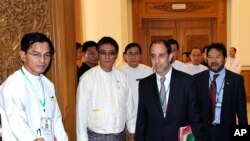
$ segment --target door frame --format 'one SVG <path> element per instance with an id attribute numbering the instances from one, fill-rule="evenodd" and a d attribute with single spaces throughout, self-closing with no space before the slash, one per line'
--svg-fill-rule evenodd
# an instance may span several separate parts
<path id="1" fill-rule="evenodd" d="M 207 18 L 215 20 L 215 32 L 212 39 L 212 42 L 221 42 L 225 44 L 227 43 L 227 26 L 226 19 L 227 17 L 226 0 L 202 0 L 198 1 L 192 0 L 183 0 L 177 3 L 172 0 L 132 0 L 132 15 L 133 37 L 133 41 L 141 44 L 142 48 L 142 63 L 148 64 L 149 57 L 147 48 L 147 38 L 145 37 L 147 30 L 145 25 L 145 21 L 152 20 L 170 20 L 168 21 L 177 20 L 187 20 L 200 19 L 202 18 L 207 19 Z M 182 4 L 186 5 L 186 9 L 173 9 L 173 6 L 176 6 L 176 4 Z"/>

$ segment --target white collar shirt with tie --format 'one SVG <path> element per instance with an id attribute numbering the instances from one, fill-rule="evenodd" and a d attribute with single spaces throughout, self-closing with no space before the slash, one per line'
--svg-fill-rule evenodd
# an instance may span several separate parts
<path id="1" fill-rule="evenodd" d="M 166 97 L 164 98 L 166 98 L 164 102 L 167 104 L 165 105 L 167 105 L 169 97 L 170 86 L 170 82 L 172 73 L 172 67 L 171 67 L 165 76 L 166 80 L 165 78 L 164 84 L 166 93 Z M 163 77 L 161 76 L 160 75 L 156 73 L 157 82 L 158 92 L 160 92 L 161 87 L 161 83 L 160 79 Z M 165 114 L 164 112 L 164 116 L 165 118 Z"/>

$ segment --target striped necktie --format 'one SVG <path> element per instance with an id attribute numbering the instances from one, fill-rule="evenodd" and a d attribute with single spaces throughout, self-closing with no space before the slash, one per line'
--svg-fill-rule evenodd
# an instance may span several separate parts
<path id="1" fill-rule="evenodd" d="M 220 75 L 218 74 L 214 74 L 213 79 L 211 82 L 209 89 L 210 104 L 210 108 L 209 121 L 212 123 L 214 121 L 215 117 L 215 113 L 216 97 L 217 89 L 216 82 L 216 78 Z"/>

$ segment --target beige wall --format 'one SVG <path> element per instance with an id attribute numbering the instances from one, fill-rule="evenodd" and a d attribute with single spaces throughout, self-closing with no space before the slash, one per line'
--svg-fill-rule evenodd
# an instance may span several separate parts
<path id="1" fill-rule="evenodd" d="M 250 48 L 250 38 L 249 34 L 250 28 L 250 14 L 248 8 L 249 10 L 250 1 L 248 0 L 228 0 L 228 47 L 233 46 L 237 48 L 237 55 L 241 60 L 243 67 L 243 69 L 249 69 L 250 65 L 250 54 L 249 56 Z"/>
<path id="2" fill-rule="evenodd" d="M 97 41 L 103 36 L 112 36 L 118 43 L 120 47 L 119 57 L 117 61 L 117 66 L 123 63 L 122 57 L 122 53 L 127 43 L 132 41 L 132 15 L 131 0 L 81 0 L 82 6 L 82 29 L 83 37 L 82 41 L 89 40 L 93 40 Z M 250 15 L 248 9 L 250 2 L 249 0 L 228 0 L 227 9 L 228 13 L 227 22 L 227 32 L 228 34 L 227 39 L 227 44 L 228 48 L 232 46 L 236 47 L 238 51 L 237 54 L 240 58 L 242 62 L 243 68 L 250 68 L 250 54 L 249 56 L 250 48 L 250 36 L 248 32 L 250 31 Z"/>
<path id="3" fill-rule="evenodd" d="M 119 52 L 119 56 L 117 60 L 117 65 L 121 64 L 123 62 L 122 55 L 124 48 L 129 41 L 128 40 L 132 38 L 132 37 L 128 35 L 132 35 L 131 31 L 127 30 L 129 29 L 128 20 L 128 2 L 125 0 L 83 0 L 81 1 L 82 9 L 82 18 L 81 18 L 83 22 L 82 27 L 83 38 L 82 41 L 91 40 L 98 41 L 101 37 L 106 36 L 110 36 L 114 38 L 118 43 L 120 48 Z"/>

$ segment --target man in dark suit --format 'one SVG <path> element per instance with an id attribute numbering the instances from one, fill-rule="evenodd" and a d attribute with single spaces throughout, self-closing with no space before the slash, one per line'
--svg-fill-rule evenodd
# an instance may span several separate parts
<path id="1" fill-rule="evenodd" d="M 224 45 L 220 43 L 213 43 L 207 47 L 207 59 L 209 70 L 204 71 L 194 76 L 199 98 L 201 105 L 202 111 L 202 115 L 204 122 L 207 126 L 208 136 L 210 141 L 229 141 L 229 129 L 230 125 L 236 125 L 236 116 L 238 119 L 238 123 L 242 125 L 244 124 L 248 124 L 247 120 L 246 99 L 245 89 L 244 84 L 244 80 L 242 76 L 227 70 L 226 70 L 224 66 L 226 61 L 227 54 L 226 49 Z M 213 81 L 215 75 L 216 79 Z M 214 93 L 211 91 L 215 91 Z"/>
<path id="2" fill-rule="evenodd" d="M 189 75 L 174 69 L 170 63 L 173 56 L 171 46 L 167 41 L 163 40 L 158 40 L 152 42 L 150 46 L 150 54 L 153 67 L 156 73 L 153 74 L 139 81 L 139 105 L 138 109 L 137 118 L 135 138 L 136 141 L 177 141 L 178 137 L 178 132 L 179 128 L 184 126 L 191 125 L 194 135 L 197 140 L 206 140 L 204 129 L 202 125 L 201 114 L 199 108 L 196 92 L 193 81 L 192 76 Z M 161 82 L 162 78 L 166 78 L 164 82 Z"/>

